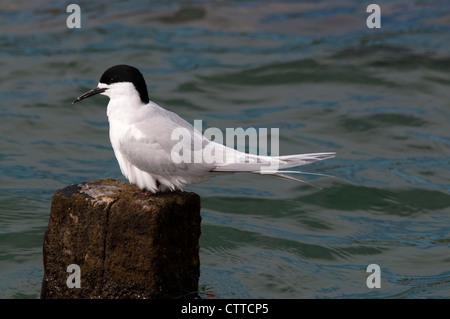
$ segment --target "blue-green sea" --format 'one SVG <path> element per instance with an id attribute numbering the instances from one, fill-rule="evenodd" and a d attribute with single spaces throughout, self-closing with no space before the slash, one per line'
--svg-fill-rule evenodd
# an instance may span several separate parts
<path id="1" fill-rule="evenodd" d="M 318 187 L 249 174 L 224 175 L 185 189 L 201 195 L 202 234 L 200 240 L 201 275 L 199 281 L 199 295 L 222 298 L 450 298 L 450 1 L 421 0 L 377 1 L 381 11 L 379 28 L 369 28 L 367 6 L 374 1 L 339 0 L 320 1 L 79 1 L 81 28 L 68 28 L 68 2 L 43 0 L 25 2 L 5 0 L 0 3 L 0 299 L 39 298 L 43 273 L 42 244 L 49 218 L 51 199 L 55 191 L 69 185 L 102 178 L 124 180 L 109 141 L 106 111 L 107 98 L 99 95 L 72 106 L 71 101 L 97 84 L 103 71 L 116 64 L 130 64 L 140 69 L 146 79 L 151 100 L 191 122 L 202 119 L 204 128 L 279 128 L 279 154 L 337 152 L 336 158 L 300 168 L 307 172 L 325 174 L 333 177 L 306 175 L 302 177 Z M 368 288 L 369 264 L 379 265 L 380 287 Z"/>

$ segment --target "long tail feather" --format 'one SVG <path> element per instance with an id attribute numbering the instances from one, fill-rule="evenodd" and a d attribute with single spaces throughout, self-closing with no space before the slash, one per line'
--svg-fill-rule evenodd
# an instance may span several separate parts
<path id="1" fill-rule="evenodd" d="M 283 172 L 284 174 L 284 171 L 280 171 L 272 174 L 263 174 L 270 177 L 291 181 L 303 183 L 321 190 L 322 188 L 315 185 L 309 182 L 299 179 L 283 174 L 280 173 Z M 251 172 L 254 173 L 259 174 L 259 172 Z"/>
<path id="2" fill-rule="evenodd" d="M 265 172 L 265 174 L 274 174 L 278 173 L 289 174 L 295 174 L 310 175 L 326 177 L 331 177 L 335 178 L 336 177 L 331 175 L 320 173 L 311 172 L 297 171 L 289 171 L 283 170 L 281 171 Z M 255 172 L 258 173 L 260 172 Z"/>
<path id="3" fill-rule="evenodd" d="M 260 156 L 249 154 L 242 155 L 240 160 L 217 165 L 213 170 L 217 172 L 247 172 L 266 171 L 271 167 L 275 166 L 277 170 L 295 167 L 305 165 L 335 157 L 335 153 L 327 152 L 329 153 L 320 153 L 302 154 L 273 157 L 267 156 Z"/>
<path id="4" fill-rule="evenodd" d="M 230 173 L 235 172 L 250 172 L 256 174 L 266 175 L 270 177 L 303 183 L 321 190 L 321 188 L 309 182 L 287 175 L 285 174 L 303 174 L 332 177 L 324 174 L 287 170 L 279 170 L 313 163 L 335 157 L 335 153 L 327 152 L 329 153 L 318 153 L 302 154 L 281 156 L 277 157 L 261 156 L 249 154 L 237 154 L 242 156 L 240 161 L 228 163 L 216 166 L 212 171 L 219 172 L 226 172 Z M 268 169 L 275 163 L 276 169 L 272 171 Z"/>

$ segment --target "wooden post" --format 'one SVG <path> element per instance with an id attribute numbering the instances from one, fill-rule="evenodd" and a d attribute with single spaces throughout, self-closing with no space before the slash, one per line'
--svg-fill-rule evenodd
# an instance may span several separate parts
<path id="1" fill-rule="evenodd" d="M 198 194 L 187 192 L 176 192 L 153 195 L 143 192 L 135 186 L 127 183 L 106 179 L 69 186 L 56 192 L 53 197 L 49 225 L 45 234 L 43 250 L 44 260 L 44 276 L 42 285 L 41 298 L 184 298 L 197 297 L 200 268 L 198 241 L 201 231 L 200 200 Z"/>

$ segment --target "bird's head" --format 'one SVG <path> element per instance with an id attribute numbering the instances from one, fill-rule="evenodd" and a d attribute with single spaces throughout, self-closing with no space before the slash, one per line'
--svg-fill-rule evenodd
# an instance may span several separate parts
<path id="1" fill-rule="evenodd" d="M 147 90 L 146 83 L 140 71 L 132 66 L 124 65 L 116 65 L 106 70 L 101 77 L 98 86 L 90 90 L 77 98 L 72 104 L 97 94 L 107 95 L 110 99 L 119 98 L 139 98 L 143 104 L 149 103 L 148 91 Z"/>

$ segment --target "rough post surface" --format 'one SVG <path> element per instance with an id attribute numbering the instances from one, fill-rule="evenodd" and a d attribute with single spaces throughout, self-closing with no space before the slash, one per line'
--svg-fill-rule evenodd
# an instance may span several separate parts
<path id="1" fill-rule="evenodd" d="M 199 249 L 198 241 L 201 233 L 200 200 L 198 194 L 186 192 L 175 192 L 149 196 L 133 185 L 127 183 L 106 179 L 69 186 L 56 192 L 53 197 L 49 225 L 45 234 L 43 250 L 44 258 L 44 277 L 42 285 L 41 298 L 172 298 L 195 296 L 198 290 L 198 281 L 200 272 Z M 67 272 L 67 267 L 73 263 L 80 267 L 80 288 L 68 288 L 67 281 L 72 272 Z"/>

